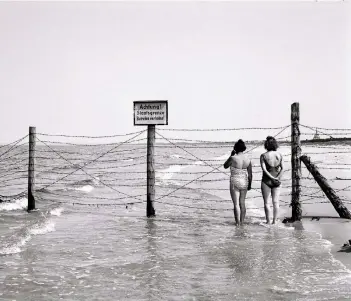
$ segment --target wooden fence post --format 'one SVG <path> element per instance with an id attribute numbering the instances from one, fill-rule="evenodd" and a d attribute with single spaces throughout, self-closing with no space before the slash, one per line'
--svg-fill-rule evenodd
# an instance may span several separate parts
<path id="1" fill-rule="evenodd" d="M 301 220 L 302 210 L 301 211 L 300 195 L 301 189 L 300 185 L 301 171 L 301 160 L 300 162 L 301 150 L 300 133 L 299 126 L 300 118 L 299 103 L 296 102 L 291 105 L 291 158 L 292 180 L 292 197 L 291 201 L 292 211 L 292 216 L 291 220 L 292 222 Z"/>
<path id="2" fill-rule="evenodd" d="M 154 158 L 154 154 L 155 132 L 155 125 L 148 125 L 147 138 L 147 202 L 146 211 L 147 217 L 150 217 L 155 216 L 155 208 L 154 210 L 153 204 L 155 197 L 155 181 Z"/>
<path id="3" fill-rule="evenodd" d="M 35 199 L 33 194 L 35 187 L 35 157 L 36 135 L 36 127 L 29 127 L 29 154 L 28 175 L 28 209 L 27 207 L 28 212 L 34 209 L 35 209 Z"/>
<path id="4" fill-rule="evenodd" d="M 341 200 L 335 193 L 335 192 L 330 186 L 327 181 L 325 177 L 322 176 L 318 170 L 318 169 L 315 164 L 312 163 L 310 157 L 309 157 L 305 155 L 301 157 L 301 161 L 305 164 L 307 168 L 323 191 L 330 201 L 339 215 L 340 217 L 344 218 L 351 219 L 351 215 L 350 211 L 346 208 Z"/>

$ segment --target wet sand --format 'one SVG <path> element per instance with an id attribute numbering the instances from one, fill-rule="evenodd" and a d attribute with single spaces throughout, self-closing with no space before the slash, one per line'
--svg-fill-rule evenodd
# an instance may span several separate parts
<path id="1" fill-rule="evenodd" d="M 351 237 L 351 220 L 344 219 L 336 217 L 322 217 L 318 220 L 312 220 L 312 217 L 304 217 L 301 223 L 294 223 L 294 227 L 301 227 L 305 230 L 315 232 L 321 234 L 322 238 L 327 240 L 332 243 L 331 250 L 333 257 L 341 262 L 351 271 L 351 247 L 343 248 L 343 246 Z"/>

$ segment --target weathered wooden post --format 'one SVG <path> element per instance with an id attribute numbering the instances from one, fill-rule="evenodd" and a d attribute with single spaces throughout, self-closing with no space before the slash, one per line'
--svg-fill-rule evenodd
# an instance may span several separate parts
<path id="1" fill-rule="evenodd" d="M 35 156 L 36 134 L 36 127 L 29 127 L 29 154 L 28 175 L 28 206 L 27 210 L 28 212 L 34 209 L 35 209 L 35 199 L 33 193 L 34 193 L 35 185 Z"/>
<path id="2" fill-rule="evenodd" d="M 291 159 L 292 181 L 292 198 L 291 202 L 292 210 L 292 215 L 291 220 L 292 222 L 301 220 L 302 210 L 301 211 L 300 195 L 301 189 L 300 185 L 301 171 L 301 163 L 300 159 L 301 153 L 300 132 L 299 127 L 300 118 L 299 103 L 297 102 L 291 105 Z"/>
<path id="3" fill-rule="evenodd" d="M 147 136 L 147 207 L 146 209 L 147 213 L 147 217 L 155 216 L 155 210 L 153 204 L 154 204 L 155 196 L 155 180 L 154 159 L 154 155 L 155 133 L 155 125 L 148 125 Z"/>
<path id="4" fill-rule="evenodd" d="M 134 101 L 134 125 L 147 125 L 147 178 L 146 213 L 147 217 L 155 216 L 154 202 L 155 200 L 155 180 L 154 157 L 154 152 L 156 125 L 168 125 L 168 101 Z"/>
<path id="5" fill-rule="evenodd" d="M 331 188 L 327 181 L 325 177 L 321 175 L 316 165 L 312 163 L 310 157 L 309 157 L 305 155 L 301 156 L 301 161 L 305 164 L 307 168 L 323 191 L 330 201 L 339 215 L 340 217 L 344 218 L 351 219 L 351 215 L 350 211 L 346 208 L 340 198 L 336 195 L 335 191 Z"/>

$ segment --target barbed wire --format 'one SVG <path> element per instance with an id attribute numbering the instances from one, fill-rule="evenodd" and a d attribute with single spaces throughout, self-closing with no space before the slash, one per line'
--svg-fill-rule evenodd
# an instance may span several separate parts
<path id="1" fill-rule="evenodd" d="M 17 170 L 10 173 L 6 174 L 0 174 L 1 177 L 6 177 L 10 175 L 21 173 L 26 173 L 29 171 L 25 170 Z"/>
<path id="2" fill-rule="evenodd" d="M 131 198 L 126 196 L 122 197 L 108 197 L 90 196 L 78 196 L 70 194 L 62 193 L 55 193 L 54 191 L 46 190 L 40 189 L 42 190 L 37 190 L 36 193 L 41 193 L 45 192 L 45 193 L 54 195 L 67 197 L 72 198 L 81 199 L 85 199 L 104 200 L 109 200 L 113 201 L 127 199 Z M 134 197 L 138 197 L 145 196 L 145 194 L 139 194 L 137 195 L 132 196 Z"/>
<path id="3" fill-rule="evenodd" d="M 95 147 L 119 145 L 121 143 L 112 143 L 94 144 L 82 144 L 66 142 L 61 142 L 44 140 L 40 140 L 40 142 L 44 143 L 44 142 L 49 144 L 50 143 L 54 144 L 67 145 L 86 147 Z M 147 140 L 147 138 L 140 138 L 142 139 L 135 140 L 131 142 L 120 142 L 123 144 L 134 143 Z M 138 134 L 139 135 L 146 131 L 145 130 Z M 38 137 L 37 139 L 39 139 Z"/>
<path id="4" fill-rule="evenodd" d="M 326 145 L 319 145 L 315 143 L 326 143 L 324 142 L 311 142 L 314 140 L 310 140 L 310 141 L 306 143 L 309 147 L 313 148 L 328 149 L 333 149 L 337 148 L 342 149 L 347 149 L 347 147 L 351 147 L 351 143 L 350 145 L 346 144 L 338 145 L 334 144 Z M 330 142 L 334 142 L 332 141 L 330 141 Z M 344 146 L 346 147 L 341 147 Z M 329 140 L 328 142 L 329 144 Z"/>
<path id="5" fill-rule="evenodd" d="M 41 136 L 57 137 L 76 138 L 85 138 L 94 139 L 107 138 L 122 137 L 129 136 L 137 134 L 144 132 L 144 130 L 140 131 L 138 131 L 129 133 L 121 134 L 110 135 L 98 136 L 93 136 L 75 135 L 57 134 L 39 133 L 35 134 Z"/>
<path id="6" fill-rule="evenodd" d="M 28 185 L 28 183 L 13 183 L 15 184 L 8 185 L 4 185 L 0 186 L 0 188 L 8 188 L 9 186 L 14 187 L 20 187 Z"/>
<path id="7" fill-rule="evenodd" d="M 300 126 L 307 128 L 308 128 L 315 131 L 317 128 L 317 130 L 319 129 L 323 130 L 342 131 L 350 131 L 351 133 L 351 129 L 349 129 L 343 128 L 345 129 L 337 128 L 327 128 L 312 126 L 304 125 L 300 123 Z"/>
<path id="8" fill-rule="evenodd" d="M 26 157 L 27 158 L 22 158 L 17 161 L 14 161 L 10 162 L 4 161 L 5 164 L 3 165 L 0 166 L 0 170 L 1 169 L 5 168 L 3 167 L 7 168 L 8 166 L 9 165 L 5 165 L 7 162 L 8 164 L 9 163 L 11 167 L 16 166 L 16 165 L 25 161 L 26 161 L 30 160 Z M 21 164 L 23 165 L 19 165 L 19 166 L 23 166 L 28 164 Z"/>
<path id="9" fill-rule="evenodd" d="M 12 195 L 0 195 L 0 203 L 3 202 L 10 202 L 26 196 L 27 192 L 28 191 L 22 191 L 22 192 Z"/>
<path id="10" fill-rule="evenodd" d="M 127 142 L 128 142 L 139 136 L 144 132 L 147 130 L 144 130 L 144 131 L 123 142 L 115 146 L 109 150 L 100 155 L 94 159 L 89 161 L 86 161 L 83 166 L 80 166 L 73 171 L 67 174 L 63 177 L 62 177 L 51 184 L 52 185 L 62 180 L 80 170 L 87 167 L 87 165 L 94 163 L 96 161 L 107 154 L 116 149 Z M 46 188 L 50 186 L 50 185 L 43 187 Z M 72 164 L 71 162 L 68 163 Z"/>
<path id="11" fill-rule="evenodd" d="M 124 184 L 120 183 L 119 182 L 118 187 L 147 187 L 147 185 L 145 184 Z M 97 181 L 104 185 L 114 190 L 115 190 L 115 188 L 109 184 L 105 184 L 110 182 L 112 181 L 108 181 L 104 180 L 103 182 L 98 179 L 95 178 L 96 180 Z M 74 188 L 74 186 L 83 186 L 92 185 L 90 184 L 76 184 L 78 185 L 73 185 L 72 188 Z M 40 182 L 36 183 L 41 185 L 44 184 L 48 184 L 51 182 Z M 70 182 L 66 182 L 62 183 L 60 182 L 55 184 L 72 184 Z M 155 185 L 156 187 L 158 186 L 156 185 Z M 92 177 L 94 178 L 93 175 Z M 129 196 L 128 193 L 127 195 Z M 118 192 L 117 190 L 116 192 Z"/>
<path id="12" fill-rule="evenodd" d="M 16 177 L 8 179 L 2 180 L 1 179 L 0 184 L 6 183 L 14 181 L 26 179 L 29 177 L 25 176 L 22 176 L 24 177 Z"/>
<path id="13" fill-rule="evenodd" d="M 350 171 L 350 168 L 333 167 L 327 167 L 319 166 L 318 169 L 325 170 L 346 170 Z"/>
<path id="14" fill-rule="evenodd" d="M 68 151 L 56 150 L 58 151 L 62 154 L 67 155 L 89 155 L 81 152 L 73 151 L 75 152 L 72 152 Z M 50 153 L 54 153 L 50 150 L 40 149 L 38 149 L 34 152 L 37 154 L 38 153 L 45 153 L 43 154 Z"/>
<path id="15" fill-rule="evenodd" d="M 329 165 L 344 166 L 351 166 L 351 164 L 347 163 L 337 163 L 339 162 L 333 163 L 329 163 L 324 161 L 320 161 L 317 163 L 322 163 L 322 165 L 331 166 Z"/>
<path id="16" fill-rule="evenodd" d="M 327 155 L 328 154 L 347 154 L 351 153 L 351 149 L 350 151 L 328 151 Z M 318 154 L 316 155 L 324 154 L 326 153 L 320 152 L 303 152 L 303 154 L 307 155 Z"/>
<path id="17" fill-rule="evenodd" d="M 178 207 L 188 208 L 195 209 L 213 211 L 233 211 L 233 208 L 216 208 L 200 207 L 188 205 L 164 202 L 154 201 L 157 203 Z M 252 210 L 263 209 L 263 207 L 246 207 L 247 210 Z M 281 204 L 280 207 L 283 207 L 289 205 L 287 204 Z"/>
<path id="18" fill-rule="evenodd" d="M 28 137 L 28 135 L 27 135 L 23 137 L 18 139 L 19 140 L 16 140 L 5 145 L 0 146 L 0 149 L 10 146 L 13 144 L 15 144 L 19 142 L 24 140 L 24 139 Z"/>
<path id="19" fill-rule="evenodd" d="M 42 201 L 47 201 L 55 203 L 70 205 L 74 206 L 77 205 L 95 207 L 105 207 L 122 206 L 126 206 L 127 209 L 129 204 L 130 205 L 145 203 L 145 201 L 141 201 L 135 202 L 136 201 L 131 202 L 117 203 L 94 203 L 89 203 L 71 202 L 66 202 L 55 200 L 46 199 L 38 197 L 37 198 Z"/>
<path id="20" fill-rule="evenodd" d="M 334 136 L 331 136 L 331 134 L 321 132 L 320 130 L 319 133 L 330 137 L 330 140 L 334 139 L 334 140 L 336 139 L 332 137 Z M 303 127 L 306 127 L 310 129 L 310 130 L 314 130 L 313 128 L 309 127 L 303 125 Z M 346 144 L 339 140 L 337 141 L 343 145 L 344 145 Z M 335 135 L 336 135 L 336 133 L 332 134 Z M 348 145 L 347 143 L 346 145 Z"/>
<path id="21" fill-rule="evenodd" d="M 248 130 L 276 130 L 284 128 L 284 126 L 280 127 L 255 127 L 237 128 L 226 128 L 218 129 L 220 128 L 214 129 L 167 129 L 160 129 L 158 130 L 165 131 L 180 131 L 184 132 L 201 131 L 229 131 Z M 289 124 L 287 127 L 290 126 Z"/>
<path id="22" fill-rule="evenodd" d="M 157 200 L 163 199 L 164 198 L 172 194 L 182 188 L 197 180 L 202 178 L 207 175 L 213 172 L 215 172 L 215 170 L 217 170 L 227 175 L 227 174 L 221 171 L 216 167 L 213 168 L 210 164 L 210 167 L 212 167 L 212 170 L 195 179 L 188 182 L 180 187 L 179 187 L 168 193 L 156 199 Z M 283 129 L 277 133 L 274 137 L 276 137 L 289 127 L 290 125 L 286 126 L 281 128 Z M 165 139 L 162 135 L 157 132 L 155 133 Z M 255 147 L 249 150 L 249 152 L 258 147 L 258 146 Z M 195 157 L 194 155 L 187 151 L 183 149 L 185 151 L 191 155 Z M 170 143 L 172 143 L 171 141 Z"/>
<path id="23" fill-rule="evenodd" d="M 2 160 L 4 159 L 1 159 L 4 155 L 8 153 L 22 141 L 28 137 L 28 135 L 25 136 L 20 139 L 16 141 L 15 142 L 9 149 L 4 152 L 0 154 L 0 162 L 4 161 Z"/>
<path id="24" fill-rule="evenodd" d="M 108 187 L 116 192 L 117 192 L 131 198 L 134 198 L 128 194 L 118 190 L 111 186 L 98 179 L 92 176 L 83 169 L 84 167 L 82 168 L 80 168 L 86 175 L 92 178 L 107 187 Z M 68 162 L 68 163 L 73 164 L 69 160 L 65 158 L 61 155 L 59 154 L 61 158 Z M 129 141 L 135 138 L 143 133 L 144 131 L 142 132 L 137 134 L 137 135 L 130 139 L 129 140 Z M 46 144 L 47 143 L 43 143 L 49 148 L 51 147 Z M 86 164 L 83 166 L 86 166 L 87 163 L 91 163 L 92 162 L 86 162 Z M 100 158 L 106 154 L 106 153 L 99 157 Z M 95 161 L 99 159 L 97 158 L 93 160 Z M 134 199 L 141 200 L 137 198 L 136 198 Z M 126 141 L 127 143 L 128 141 L 128 140 Z"/>
<path id="25" fill-rule="evenodd" d="M 276 138 L 283 132 L 292 125 L 288 125 L 284 127 L 281 127 L 281 131 L 280 131 L 275 135 L 272 137 Z M 262 145 L 264 142 L 262 139 L 261 144 L 259 144 L 252 148 L 247 151 L 247 153 L 249 153 L 253 151 L 253 150 L 258 148 L 258 147 L 262 146 Z"/>
<path id="26" fill-rule="evenodd" d="M 7 157 L 4 157 L 1 161 L 0 159 L 0 163 L 2 162 L 6 162 L 8 160 L 13 158 L 17 156 L 20 156 L 24 154 L 28 154 L 28 150 L 24 151 L 23 151 L 19 153 L 13 154 L 11 156 Z M 26 159 L 28 159 L 27 157 Z"/>
<path id="27" fill-rule="evenodd" d="M 134 159 L 106 159 L 98 160 L 95 162 L 93 163 L 110 163 L 127 161 L 134 160 L 132 161 L 137 161 L 147 157 L 146 155 L 141 155 L 143 156 L 134 157 Z M 49 160 L 56 159 L 61 159 L 59 158 L 45 157 L 37 156 L 39 157 L 35 157 L 35 159 Z M 82 158 L 69 158 L 70 161 L 74 161 L 85 162 L 86 159 Z M 141 163 L 132 163 L 134 164 L 124 165 L 125 166 L 131 166 L 138 165 Z M 42 164 L 37 166 L 43 166 L 44 168 L 45 164 Z M 51 165 L 46 165 L 46 167 L 49 167 Z M 118 165 L 120 166 L 118 167 L 124 167 L 122 166 Z M 75 164 L 79 164 L 77 163 L 72 163 Z"/>
<path id="28" fill-rule="evenodd" d="M 318 132 L 319 135 L 326 136 L 330 136 L 332 139 L 332 135 L 335 136 L 341 136 L 346 134 L 344 133 L 339 133 L 335 132 L 329 133 Z M 315 134 L 316 133 L 312 133 L 300 132 L 300 135 L 310 136 L 314 136 Z M 351 135 L 351 133 L 346 133 L 349 134 Z M 346 136 L 345 138 L 347 138 Z"/>
<path id="29" fill-rule="evenodd" d="M 142 144 L 142 147 L 129 149 L 114 151 L 113 151 L 106 155 L 109 155 L 123 153 L 128 152 L 132 153 L 139 150 L 144 150 L 146 149 L 146 145 Z M 62 154 L 82 155 L 82 152 L 76 152 L 78 151 L 72 152 L 68 151 L 56 150 L 58 151 Z M 52 153 L 52 151 L 50 150 L 36 150 L 36 153 Z M 84 155 L 91 155 L 91 153 L 84 153 Z M 54 147 L 51 148 L 55 149 Z M 100 145 L 95 145 L 98 146 Z"/>

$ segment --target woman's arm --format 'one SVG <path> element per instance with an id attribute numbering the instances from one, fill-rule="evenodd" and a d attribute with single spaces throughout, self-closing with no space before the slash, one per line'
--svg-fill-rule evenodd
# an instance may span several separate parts
<path id="1" fill-rule="evenodd" d="M 231 155 L 226 161 L 224 164 L 224 168 L 226 169 L 231 166 L 232 159 Z"/>
<path id="2" fill-rule="evenodd" d="M 253 179 L 252 172 L 252 165 L 250 160 L 250 163 L 248 167 L 247 166 L 248 176 L 249 183 L 248 186 L 248 190 L 252 189 L 251 188 L 252 180 Z"/>
<path id="3" fill-rule="evenodd" d="M 267 171 L 266 166 L 264 162 L 264 154 L 262 154 L 260 158 L 260 164 L 263 171 L 270 179 L 277 179 L 274 177 Z"/>
<path id="4" fill-rule="evenodd" d="M 226 169 L 231 166 L 232 160 L 232 158 L 231 157 L 235 155 L 235 151 L 233 150 L 232 149 L 231 155 L 224 164 L 224 168 Z"/>
<path id="5" fill-rule="evenodd" d="M 281 154 L 280 153 L 281 157 L 280 164 L 281 169 L 278 174 L 276 178 L 280 180 L 284 172 L 283 158 Z"/>

